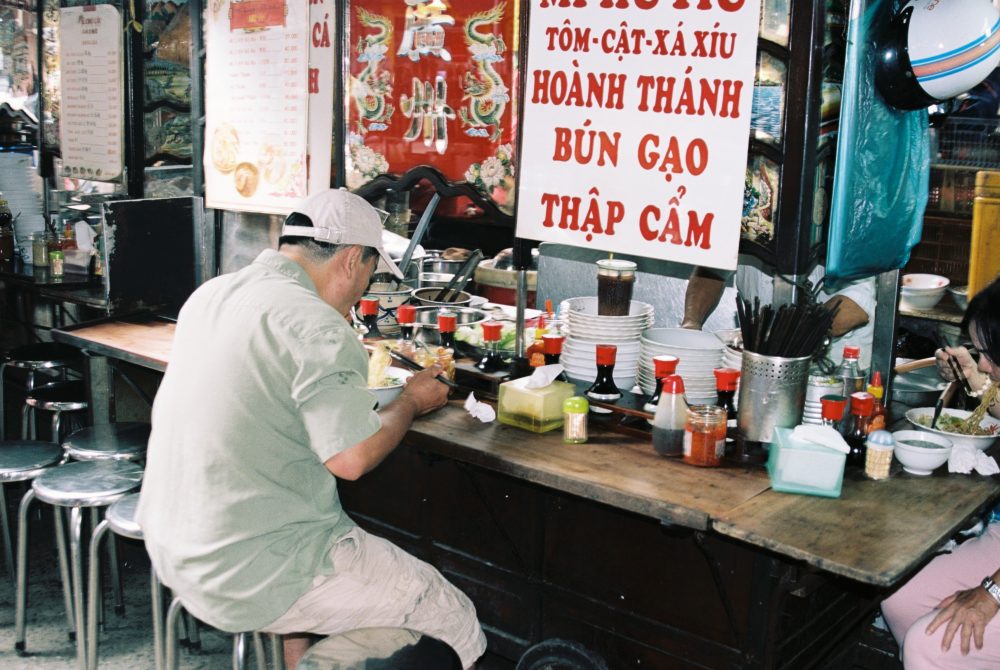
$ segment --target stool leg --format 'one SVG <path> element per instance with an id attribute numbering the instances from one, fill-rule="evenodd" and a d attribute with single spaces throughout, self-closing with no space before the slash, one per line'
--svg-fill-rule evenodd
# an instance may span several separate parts
<path id="1" fill-rule="evenodd" d="M 233 640 L 232 665 L 233 670 L 245 670 L 246 640 L 246 633 L 234 633 Z"/>
<path id="2" fill-rule="evenodd" d="M 7 365 L 6 361 L 0 363 L 0 440 L 5 440 L 6 438 L 5 409 L 4 400 L 4 378 Z"/>
<path id="3" fill-rule="evenodd" d="M 154 648 L 155 666 L 156 670 L 164 670 L 164 622 L 163 618 L 164 614 L 163 609 L 163 589 L 154 569 L 151 566 L 151 602 Z"/>
<path id="4" fill-rule="evenodd" d="M 255 660 L 257 670 L 267 670 L 267 661 L 262 634 L 258 632 L 254 632 L 253 637 Z"/>
<path id="5" fill-rule="evenodd" d="M 80 507 L 71 507 L 70 512 L 70 553 L 75 619 L 77 623 L 77 663 L 79 670 L 86 670 L 86 639 L 83 633 L 85 620 L 84 603 L 84 587 L 82 578 L 81 536 L 82 530 L 82 511 Z"/>
<path id="6" fill-rule="evenodd" d="M 87 660 L 87 669 L 96 670 L 97 666 L 98 623 L 98 603 L 103 600 L 100 584 L 100 563 L 99 556 L 100 544 L 109 530 L 110 525 L 107 520 L 103 520 L 94 528 L 89 549 L 89 563 L 86 640 Z"/>
<path id="7" fill-rule="evenodd" d="M 36 440 L 36 414 L 34 408 L 25 404 L 24 413 L 31 432 L 27 432 L 22 426 L 22 436 L 31 435 L 25 439 Z M 28 374 L 26 386 L 26 390 L 29 395 L 35 385 L 35 372 L 32 368 Z"/>
<path id="8" fill-rule="evenodd" d="M 189 649 L 196 650 L 201 650 L 199 623 L 195 617 L 189 613 L 185 613 L 185 621 L 187 636 L 187 645 Z"/>
<path id="9" fill-rule="evenodd" d="M 177 656 L 178 646 L 177 637 L 178 617 L 182 610 L 180 599 L 175 597 L 171 603 L 166 616 L 166 631 L 164 663 L 164 670 L 176 670 L 177 666 Z"/>
<path id="10" fill-rule="evenodd" d="M 57 507 L 53 507 L 58 560 L 61 580 L 70 641 L 75 642 L 77 635 L 77 628 L 75 623 L 73 605 L 69 564 L 67 555 L 66 536 L 63 518 L 64 509 Z"/>
<path id="11" fill-rule="evenodd" d="M 0 523 L 2 526 L 4 549 L 4 556 L 5 564 L 13 582 L 16 586 L 15 565 L 13 558 L 13 540 L 10 528 L 5 490 L 6 488 L 4 484 L 0 483 Z M 2 403 L 2 397 L 0 397 L 0 403 Z"/>
<path id="12" fill-rule="evenodd" d="M 271 633 L 269 636 L 272 648 L 274 670 L 285 670 L 283 639 L 280 634 Z"/>
<path id="13" fill-rule="evenodd" d="M 19 509 L 19 519 L 17 549 L 18 560 L 16 565 L 17 577 L 15 600 L 15 649 L 18 655 L 24 655 L 25 649 L 25 617 L 27 578 L 27 534 L 28 522 L 27 518 L 30 505 L 35 497 L 34 490 L 29 488 L 22 498 Z"/>
<path id="14" fill-rule="evenodd" d="M 55 409 L 51 421 L 52 441 L 57 444 L 61 444 L 60 426 L 61 424 L 61 411 Z"/>
<path id="15" fill-rule="evenodd" d="M 30 405 L 25 404 L 22 408 L 22 417 L 21 438 L 27 440 L 33 440 L 35 436 L 34 437 L 33 409 Z"/>

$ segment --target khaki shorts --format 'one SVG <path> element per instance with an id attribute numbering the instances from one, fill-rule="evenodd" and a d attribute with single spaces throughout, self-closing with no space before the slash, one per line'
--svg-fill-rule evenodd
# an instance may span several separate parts
<path id="1" fill-rule="evenodd" d="M 411 629 L 445 641 L 458 653 L 466 669 L 485 652 L 486 642 L 471 601 L 431 566 L 387 541 L 356 527 L 339 539 L 330 551 L 334 574 L 315 577 L 311 588 L 294 603 L 284 615 L 263 629 L 267 632 L 283 634 L 306 633 L 333 635 L 360 628 L 379 627 L 398 627 Z"/>

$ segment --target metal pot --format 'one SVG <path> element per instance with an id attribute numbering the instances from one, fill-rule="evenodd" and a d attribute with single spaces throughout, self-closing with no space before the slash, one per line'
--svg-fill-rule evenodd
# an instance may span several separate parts
<path id="1" fill-rule="evenodd" d="M 945 381 L 939 376 L 935 365 L 895 375 L 892 390 L 892 400 L 913 407 L 925 407 L 934 405 L 946 385 Z"/>
<path id="2" fill-rule="evenodd" d="M 454 273 L 422 272 L 419 278 L 419 284 L 418 288 L 444 288 L 454 278 Z"/>
<path id="3" fill-rule="evenodd" d="M 422 271 L 425 273 L 436 273 L 452 275 L 459 271 L 465 261 L 459 260 L 447 260 L 437 257 L 424 258 Z"/>

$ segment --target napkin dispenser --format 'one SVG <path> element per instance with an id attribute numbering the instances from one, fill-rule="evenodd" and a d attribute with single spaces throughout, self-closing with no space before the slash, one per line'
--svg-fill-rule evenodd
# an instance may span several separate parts
<path id="1" fill-rule="evenodd" d="M 791 428 L 775 427 L 769 450 L 767 469 L 770 477 L 772 489 L 776 491 L 830 497 L 839 497 L 841 492 L 846 455 L 839 451 L 795 436 Z"/>
<path id="2" fill-rule="evenodd" d="M 538 433 L 543 433 L 563 426 L 562 404 L 564 400 L 576 395 L 576 386 L 571 383 L 555 381 L 541 388 L 526 388 L 530 376 L 502 383 L 499 387 L 498 422 Z"/>

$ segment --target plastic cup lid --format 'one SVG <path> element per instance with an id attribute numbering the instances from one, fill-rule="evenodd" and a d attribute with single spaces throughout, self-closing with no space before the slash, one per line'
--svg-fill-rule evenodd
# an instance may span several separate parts
<path id="1" fill-rule="evenodd" d="M 575 413 L 587 413 L 589 410 L 589 403 L 586 398 L 579 396 L 574 396 L 563 401 L 562 409 L 564 412 Z"/>

